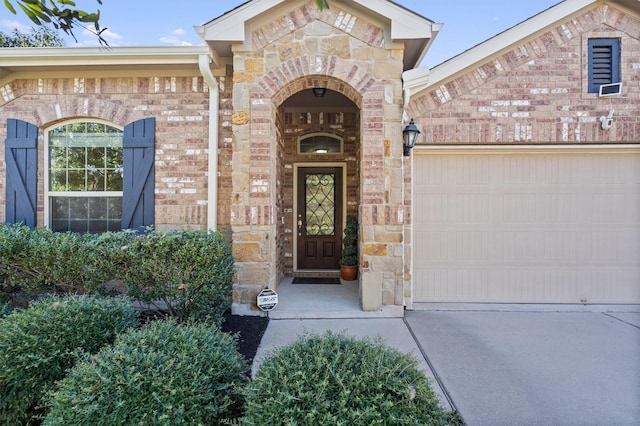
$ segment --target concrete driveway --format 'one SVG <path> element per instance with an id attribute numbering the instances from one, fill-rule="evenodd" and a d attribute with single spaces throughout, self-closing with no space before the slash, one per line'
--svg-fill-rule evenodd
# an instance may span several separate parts
<path id="1" fill-rule="evenodd" d="M 407 311 L 405 319 L 440 383 L 461 415 L 468 425 L 640 425 L 640 307 L 632 306 L 598 312 L 462 311 L 447 310 Z"/>

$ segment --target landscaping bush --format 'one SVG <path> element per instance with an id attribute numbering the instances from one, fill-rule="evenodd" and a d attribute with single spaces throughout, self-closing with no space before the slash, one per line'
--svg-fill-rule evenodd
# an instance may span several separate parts
<path id="1" fill-rule="evenodd" d="M 0 281 L 4 293 L 20 293 L 30 294 L 49 293 L 68 294 L 101 292 L 103 284 L 117 276 L 117 272 L 119 251 L 131 237 L 124 233 L 106 233 L 101 235 L 53 232 L 44 228 L 32 229 L 23 225 L 3 224 L 0 228 Z"/>
<path id="2" fill-rule="evenodd" d="M 94 356 L 85 356 L 58 385 L 57 389 L 49 395 L 48 402 L 50 408 L 43 425 L 111 425 L 126 424 L 149 425 L 192 425 L 230 423 L 241 414 L 248 367 L 242 356 L 235 350 L 233 337 L 205 324 L 178 325 L 174 320 L 153 322 L 144 328 L 127 333 L 119 337 L 114 345 L 104 348 Z"/>
<path id="3" fill-rule="evenodd" d="M 10 314 L 11 313 L 11 309 L 8 304 L 9 303 L 4 302 L 0 302 L 0 318 L 1 318 Z"/>
<path id="4" fill-rule="evenodd" d="M 442 425 L 447 424 L 447 414 L 438 404 L 437 397 L 431 389 L 427 378 L 417 367 L 417 361 L 412 357 L 384 346 L 378 341 L 360 340 L 340 334 L 327 333 L 321 336 L 306 336 L 287 346 L 277 350 L 266 359 L 260 367 L 253 383 L 249 385 L 246 406 L 246 423 L 252 425 L 286 424 L 299 425 Z"/>
<path id="5" fill-rule="evenodd" d="M 20 225 L 2 224 L 0 228 L 0 296 L 22 295 L 57 294 L 106 294 L 111 287 L 127 292 L 131 298 L 148 303 L 162 302 L 160 307 L 182 321 L 210 318 L 219 323 L 222 315 L 230 307 L 234 263 L 230 244 L 222 239 L 221 234 L 202 231 L 179 231 L 167 233 L 152 231 L 140 234 L 128 231 L 99 234 L 57 233 L 42 228 L 33 229 Z"/>
<path id="6" fill-rule="evenodd" d="M 126 283 L 129 296 L 137 300 L 149 303 L 160 301 L 165 304 L 171 315 L 183 322 L 194 319 L 211 319 L 219 324 L 225 311 L 230 308 L 234 262 L 229 244 L 223 240 L 220 233 L 208 233 L 204 231 L 186 231 L 166 233 L 155 231 L 132 238 L 124 251 L 126 259 L 122 279 Z"/>
<path id="7" fill-rule="evenodd" d="M 0 425 L 15 425 L 29 423 L 39 412 L 38 406 L 41 395 L 58 380 L 64 377 L 75 361 L 80 352 L 94 353 L 106 344 L 112 342 L 117 334 L 138 324 L 129 301 L 121 299 L 109 299 L 97 297 L 76 296 L 74 297 L 51 297 L 34 302 L 26 310 L 17 310 L 0 320 Z"/>
<path id="8" fill-rule="evenodd" d="M 27 262 L 29 254 L 29 244 L 32 234 L 32 230 L 26 226 L 2 223 L 0 226 L 0 283 L 3 294 L 10 294 L 16 291 L 17 285 L 25 279 L 25 269 L 23 266 Z"/>

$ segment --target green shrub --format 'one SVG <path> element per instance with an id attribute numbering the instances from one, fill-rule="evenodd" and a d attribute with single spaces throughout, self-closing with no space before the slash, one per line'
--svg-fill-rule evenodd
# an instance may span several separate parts
<path id="1" fill-rule="evenodd" d="M 52 385 L 66 374 L 82 351 L 93 353 L 106 344 L 112 342 L 117 334 L 136 325 L 136 318 L 129 302 L 122 299 L 113 299 L 75 296 L 77 297 L 51 297 L 34 302 L 26 310 L 18 310 L 0 320 L 0 424 L 7 425 L 23 424 L 29 422 L 39 413 L 38 405 L 41 395 Z"/>
<path id="2" fill-rule="evenodd" d="M 127 236 L 123 233 L 107 233 L 101 235 L 53 232 L 44 228 L 32 229 L 23 225 L 3 224 L 0 229 L 0 275 L 4 274 L 2 290 L 7 293 L 23 292 L 28 294 L 51 293 L 71 294 L 99 292 L 102 284 L 114 278 L 118 264 L 112 261 L 118 253 L 118 249 L 126 244 Z"/>
<path id="3" fill-rule="evenodd" d="M 143 235 L 128 231 L 99 234 L 58 233 L 43 229 L 33 229 L 20 225 L 1 224 L 0 229 L 0 296 L 7 296 L 12 294 L 37 295 L 44 293 L 63 294 L 107 294 L 110 287 L 125 288 L 131 298 L 148 303 L 162 302 L 163 307 L 182 321 L 209 318 L 219 323 L 223 313 L 230 308 L 234 263 L 230 244 L 222 239 L 221 233 L 208 233 L 203 231 L 149 232 Z M 123 286 L 110 286 L 120 282 Z"/>
<path id="4" fill-rule="evenodd" d="M 18 237 L 26 237 L 25 241 L 18 240 L 20 246 L 24 245 L 24 252 L 15 257 L 21 269 L 11 276 L 11 283 L 28 292 L 62 292 L 73 291 L 78 287 L 82 287 L 84 283 L 84 267 L 88 263 L 86 250 L 83 249 L 88 235 L 72 233 L 56 233 L 43 228 L 23 232 L 19 230 Z"/>
<path id="5" fill-rule="evenodd" d="M 0 318 L 4 317 L 10 314 L 11 313 L 11 309 L 8 303 L 4 302 L 0 302 Z"/>
<path id="6" fill-rule="evenodd" d="M 251 425 L 289 424 L 298 425 L 446 425 L 446 413 L 438 404 L 437 397 L 431 389 L 427 378 L 417 367 L 417 361 L 412 357 L 368 339 L 360 340 L 340 334 L 327 333 L 321 336 L 306 336 L 289 345 L 275 351 L 261 365 L 253 383 L 249 385 L 246 406 L 246 422 Z"/>
<path id="7" fill-rule="evenodd" d="M 132 238 L 124 251 L 126 257 L 124 271 L 122 278 L 127 286 L 127 291 L 130 297 L 148 303 L 163 302 L 172 315 L 183 322 L 192 319 L 204 319 L 208 317 L 219 323 L 223 314 L 230 307 L 234 264 L 230 244 L 224 241 L 219 233 L 208 233 L 204 231 L 187 231 L 164 233 L 156 231 Z"/>
<path id="8" fill-rule="evenodd" d="M 152 322 L 148 326 L 119 336 L 115 344 L 104 348 L 95 356 L 85 356 L 83 361 L 77 364 L 66 378 L 58 383 L 58 389 L 49 394 L 48 403 L 50 409 L 43 425 L 116 425 L 120 424 L 157 425 L 219 424 L 224 421 L 230 421 L 241 414 L 248 367 L 240 354 L 235 350 L 233 337 L 203 323 L 182 326 L 170 320 Z"/>
<path id="9" fill-rule="evenodd" d="M 29 227 L 18 224 L 10 224 L 2 223 L 0 226 L 0 283 L 3 293 L 13 293 L 20 282 L 24 279 L 25 271 L 23 265 L 27 262 L 29 254 L 29 242 L 32 235 L 32 231 Z"/>

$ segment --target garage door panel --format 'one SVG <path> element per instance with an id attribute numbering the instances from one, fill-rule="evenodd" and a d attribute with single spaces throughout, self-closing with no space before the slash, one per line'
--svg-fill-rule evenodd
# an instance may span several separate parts
<path id="1" fill-rule="evenodd" d="M 415 155 L 414 202 L 414 302 L 575 303 L 640 303 L 640 153 L 609 154 L 575 153 L 568 154 L 500 153 L 493 154 L 438 155 Z"/>

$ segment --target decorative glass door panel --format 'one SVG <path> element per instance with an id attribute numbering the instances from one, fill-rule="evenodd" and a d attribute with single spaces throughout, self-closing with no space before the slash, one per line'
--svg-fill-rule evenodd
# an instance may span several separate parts
<path id="1" fill-rule="evenodd" d="M 298 215 L 297 222 L 298 244 L 298 269 L 338 269 L 341 250 L 342 198 L 342 167 L 332 167 L 324 168 L 298 168 Z"/>

